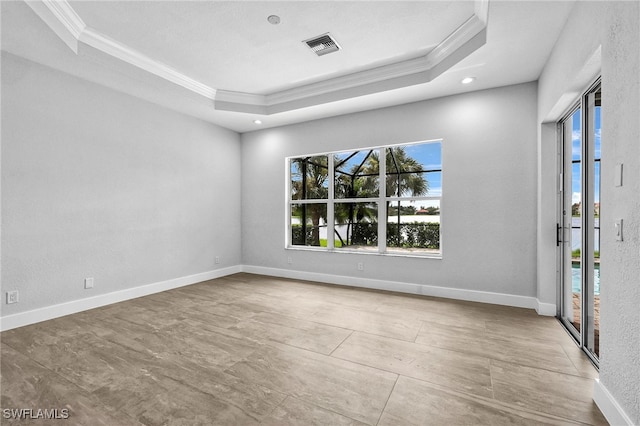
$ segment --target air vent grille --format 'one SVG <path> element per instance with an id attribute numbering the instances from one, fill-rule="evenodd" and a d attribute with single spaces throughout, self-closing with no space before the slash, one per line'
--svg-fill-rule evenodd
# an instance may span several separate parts
<path id="1" fill-rule="evenodd" d="M 316 55 L 321 56 L 337 51 L 341 48 L 336 41 L 328 33 L 317 37 L 304 41 L 308 46 Z"/>

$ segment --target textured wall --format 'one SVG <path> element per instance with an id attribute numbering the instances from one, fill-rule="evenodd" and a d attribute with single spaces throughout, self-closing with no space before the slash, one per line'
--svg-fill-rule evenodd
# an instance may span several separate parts
<path id="1" fill-rule="evenodd" d="M 556 305 L 557 293 L 556 234 L 558 191 L 557 170 L 557 150 L 556 123 L 577 100 L 585 89 L 600 73 L 601 58 L 600 48 L 606 10 L 606 5 L 601 2 L 578 2 L 574 6 L 561 34 L 554 47 L 539 79 L 538 98 L 538 118 L 539 126 L 538 149 L 538 276 L 537 290 L 539 300 Z"/>
<path id="2" fill-rule="evenodd" d="M 602 202 L 605 207 L 602 211 L 603 230 L 601 279 L 604 286 L 601 297 L 601 362 L 600 381 L 614 396 L 635 424 L 640 424 L 640 2 L 618 3 L 608 4 L 606 33 L 603 42 L 603 95 Z M 613 236 L 613 224 L 616 219 L 624 219 L 624 242 L 616 242 Z M 624 163 L 624 183 L 622 187 L 614 187 L 614 168 L 616 163 Z"/>
<path id="3" fill-rule="evenodd" d="M 4 53 L 2 59 L 2 291 L 20 290 L 20 303 L 2 306 L 4 315 L 203 272 L 240 263 L 240 137 L 235 133 Z M 85 277 L 95 277 L 95 288 L 89 291 L 83 288 Z M 222 256 L 220 264 L 214 264 L 214 256 Z"/>
<path id="4" fill-rule="evenodd" d="M 640 8 L 638 2 L 577 2 L 539 80 L 538 114 L 540 123 L 555 122 L 586 88 L 590 81 L 601 72 L 603 97 L 602 115 L 601 262 L 601 278 L 600 375 L 601 383 L 612 395 L 635 424 L 640 424 L 640 152 L 640 63 Z M 557 210 L 555 199 L 547 195 L 556 191 L 557 185 L 555 177 L 544 172 L 555 171 L 555 132 L 548 133 L 548 126 L 542 125 L 539 149 L 540 153 L 541 211 L 547 211 L 539 227 L 541 231 L 555 226 L 555 218 L 547 212 Z M 547 253 L 538 259 L 540 275 L 539 292 L 549 293 L 556 287 L 554 261 Z M 614 187 L 614 168 L 616 163 L 625 163 L 624 187 Z M 624 221 L 625 242 L 615 242 L 613 222 L 621 217 Z M 553 240 L 552 234 L 541 234 L 540 250 Z"/>
<path id="5" fill-rule="evenodd" d="M 295 270 L 510 294 L 535 297 L 536 169 L 536 83 L 529 83 L 321 120 L 249 133 L 242 135 L 243 262 L 247 265 Z M 433 139 L 443 138 L 443 177 L 442 226 L 443 260 L 289 250 L 285 250 L 285 157 L 327 151 Z M 357 262 L 363 262 L 366 270 L 359 272 L 356 267 Z M 287 265 L 287 256 L 292 256 L 293 264 Z"/>

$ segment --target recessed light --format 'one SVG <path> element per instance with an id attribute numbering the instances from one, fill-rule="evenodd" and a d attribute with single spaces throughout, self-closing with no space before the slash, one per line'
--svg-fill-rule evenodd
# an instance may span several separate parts
<path id="1" fill-rule="evenodd" d="M 263 124 L 262 123 L 262 121 L 258 119 L 257 119 L 252 122 L 257 125 Z"/>
<path id="2" fill-rule="evenodd" d="M 267 21 L 273 25 L 275 25 L 279 24 L 281 20 L 279 16 L 275 15 L 270 15 L 269 17 L 268 15 Z"/>
<path id="3" fill-rule="evenodd" d="M 472 83 L 475 79 L 475 77 L 466 77 L 460 82 L 463 84 L 468 84 Z"/>

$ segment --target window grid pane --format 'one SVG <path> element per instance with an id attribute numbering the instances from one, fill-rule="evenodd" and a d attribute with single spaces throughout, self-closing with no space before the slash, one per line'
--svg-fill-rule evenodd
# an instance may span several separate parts
<path id="1" fill-rule="evenodd" d="M 440 203 L 442 195 L 442 176 L 441 141 L 364 149 L 289 159 L 291 182 L 290 187 L 290 246 L 325 247 L 337 250 L 411 254 L 440 254 Z M 385 187 L 380 188 L 380 181 L 384 175 Z"/>
<path id="2" fill-rule="evenodd" d="M 328 157 L 325 155 L 321 156 L 306 157 L 290 159 L 290 170 L 291 182 L 290 186 L 291 196 L 291 200 L 328 199 Z"/>
<path id="3" fill-rule="evenodd" d="M 377 248 L 378 236 L 378 204 L 374 202 L 359 202 L 357 203 L 335 203 L 334 207 L 335 211 L 335 248 L 363 249 L 366 248 Z"/>
<path id="4" fill-rule="evenodd" d="M 326 231 L 327 203 L 291 204 L 291 216 L 290 220 L 291 226 L 291 244 L 294 246 L 310 246 L 319 247 L 326 246 Z"/>
<path id="5" fill-rule="evenodd" d="M 356 198 L 371 198 L 379 196 L 379 150 L 369 149 L 370 150 L 356 151 L 337 154 L 334 157 L 334 173 L 335 199 Z"/>

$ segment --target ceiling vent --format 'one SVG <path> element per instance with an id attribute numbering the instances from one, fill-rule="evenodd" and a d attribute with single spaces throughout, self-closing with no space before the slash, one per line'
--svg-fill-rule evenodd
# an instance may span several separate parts
<path id="1" fill-rule="evenodd" d="M 309 48 L 319 56 L 322 56 L 339 50 L 340 48 L 337 42 L 333 39 L 329 33 L 328 33 L 303 41 L 303 42 L 307 44 Z"/>

